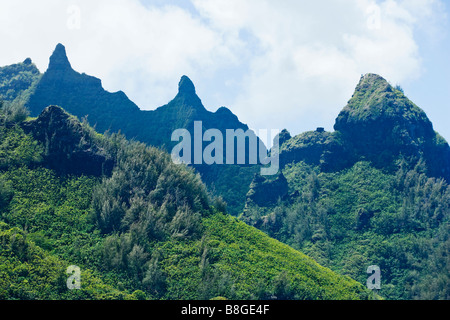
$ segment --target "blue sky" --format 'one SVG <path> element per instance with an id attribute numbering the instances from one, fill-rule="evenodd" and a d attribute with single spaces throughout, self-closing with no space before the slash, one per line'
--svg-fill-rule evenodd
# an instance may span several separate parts
<path id="1" fill-rule="evenodd" d="M 0 35 L 2 39 L 0 66 L 15 63 L 30 57 L 43 73 L 46 69 L 49 57 L 57 43 L 64 43 L 74 69 L 100 78 L 108 91 L 123 90 L 141 109 L 154 109 L 166 103 L 175 96 L 179 79 L 187 74 L 193 81 L 206 108 L 213 112 L 221 106 L 227 106 L 244 122 L 254 129 L 288 129 L 293 135 L 322 126 L 331 131 L 336 117 L 351 96 L 361 74 L 378 73 L 393 84 L 400 84 L 409 98 L 426 111 L 436 130 L 450 142 L 450 127 L 447 123 L 450 118 L 450 47 L 449 22 L 450 4 L 448 0 L 333 0 L 311 1 L 287 0 L 281 1 L 259 0 L 81 0 L 0 0 Z"/>
<path id="2" fill-rule="evenodd" d="M 424 71 L 420 78 L 403 86 L 406 94 L 411 100 L 427 112 L 428 116 L 433 123 L 435 129 L 450 142 L 450 44 L 450 28 L 449 19 L 445 23 L 445 28 L 441 29 L 442 33 L 439 33 L 438 39 L 434 40 L 429 38 L 426 34 L 418 34 L 417 41 L 419 45 L 419 50 Z M 449 2 L 445 2 L 446 12 L 450 12 Z"/>

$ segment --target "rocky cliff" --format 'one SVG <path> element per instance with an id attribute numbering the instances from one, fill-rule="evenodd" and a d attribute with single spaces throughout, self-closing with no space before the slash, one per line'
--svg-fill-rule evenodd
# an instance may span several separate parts
<path id="1" fill-rule="evenodd" d="M 361 79 L 348 103 L 339 114 L 336 120 L 333 132 L 324 132 L 320 130 L 313 132 L 307 132 L 287 140 L 281 146 L 280 162 L 283 166 L 289 163 L 303 161 L 309 164 L 318 165 L 325 171 L 332 171 L 344 169 L 349 167 L 358 161 L 364 160 L 369 161 L 376 167 L 389 171 L 396 171 L 400 162 L 407 163 L 409 167 L 414 167 L 421 159 L 425 162 L 429 176 L 440 177 L 450 181 L 450 148 L 448 144 L 439 134 L 434 131 L 433 126 L 424 111 L 417 106 L 405 96 L 403 92 L 393 87 L 381 76 L 374 74 L 366 74 Z"/>
<path id="2" fill-rule="evenodd" d="M 88 123 L 101 133 L 107 131 L 120 132 L 129 139 L 134 139 L 164 149 L 169 152 L 177 142 L 171 142 L 171 136 L 174 130 L 183 128 L 189 130 L 193 138 L 194 121 L 202 121 L 203 131 L 213 128 L 220 130 L 225 138 L 226 129 L 241 129 L 247 132 L 248 126 L 240 122 L 238 118 L 226 107 L 221 107 L 215 112 L 208 111 L 203 105 L 201 100 L 198 96 L 193 82 L 186 76 L 182 76 L 178 85 L 178 91 L 173 99 L 165 105 L 150 111 L 141 110 L 121 91 L 113 93 L 104 90 L 100 79 L 73 70 L 66 53 L 66 49 L 62 44 L 58 44 L 50 58 L 48 69 L 40 78 L 26 104 L 32 116 L 38 116 L 47 106 L 54 105 L 60 106 L 80 119 L 87 118 Z M 195 167 L 200 173 L 204 181 L 210 186 L 229 203 L 230 212 L 236 214 L 242 209 L 254 172 L 259 169 L 245 168 L 237 166 L 217 166 L 199 165 Z M 238 177 L 238 183 L 234 181 L 233 177 Z"/>
<path id="3" fill-rule="evenodd" d="M 247 195 L 247 204 L 255 204 L 260 207 L 266 207 L 276 205 L 278 200 L 284 200 L 288 193 L 288 184 L 286 179 L 282 173 L 279 173 L 276 177 L 269 179 L 258 174 L 256 174 L 250 186 L 250 189 Z"/>
<path id="4" fill-rule="evenodd" d="M 42 143 L 44 147 L 45 162 L 48 167 L 62 174 L 79 174 L 99 176 L 110 174 L 114 164 L 113 160 L 98 146 L 86 130 L 76 118 L 65 112 L 62 108 L 55 106 L 49 106 L 43 110 L 37 119 L 25 122 L 22 125 L 25 132 L 33 135 L 34 138 Z"/>

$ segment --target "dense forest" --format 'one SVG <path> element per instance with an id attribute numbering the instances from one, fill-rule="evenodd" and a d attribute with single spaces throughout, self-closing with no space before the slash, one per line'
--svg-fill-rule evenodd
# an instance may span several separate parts
<path id="1" fill-rule="evenodd" d="M 3 103 L 0 112 L 0 279 L 0 299 L 210 299 L 220 297 L 230 299 L 368 299 L 370 294 L 364 286 L 348 277 L 339 275 L 319 265 L 314 260 L 227 214 L 224 200 L 211 197 L 197 173 L 183 165 L 175 165 L 166 152 L 137 142 L 129 141 L 118 133 L 100 135 L 84 121 L 79 121 L 59 107 L 52 106 L 45 109 L 38 118 L 29 118 L 22 104 Z M 69 290 L 66 282 L 68 278 L 67 269 L 72 264 L 81 269 L 81 290 Z M 75 167 L 73 162 L 82 158 L 82 165 Z"/>
<path id="2" fill-rule="evenodd" d="M 273 237 L 309 255 L 322 265 L 327 266 L 338 273 L 347 275 L 363 283 L 367 278 L 365 272 L 368 265 L 377 265 L 381 268 L 382 284 L 380 295 L 390 299 L 450 299 L 449 282 L 450 267 L 448 254 L 450 247 L 449 230 L 450 188 L 445 181 L 427 177 L 420 165 L 409 171 L 400 168 L 396 174 L 386 174 L 374 168 L 367 162 L 359 162 L 349 169 L 338 173 L 322 173 L 315 167 L 302 163 L 287 166 L 283 172 L 289 184 L 290 191 L 297 196 L 279 202 L 272 206 L 260 207 L 249 200 L 241 219 L 247 223 L 257 227 Z"/>
<path id="3" fill-rule="evenodd" d="M 449 222 L 450 214 L 450 191 L 448 176 L 449 146 L 442 137 L 433 130 L 431 123 L 423 111 L 406 98 L 404 94 L 381 77 L 369 74 L 363 77 L 350 101 L 337 118 L 334 132 L 312 131 L 293 137 L 285 130 L 280 135 L 280 161 L 283 165 L 282 173 L 275 179 L 258 178 L 253 181 L 247 199 L 246 207 L 240 218 L 247 223 L 257 227 L 276 239 L 286 243 L 312 257 L 321 264 L 341 274 L 349 276 L 363 283 L 366 278 L 364 274 L 368 265 L 380 266 L 382 283 L 380 294 L 389 299 L 450 299 L 450 259 L 449 255 L 450 241 Z M 276 198 L 269 202 L 264 195 L 269 190 L 276 190 Z"/>
<path id="4" fill-rule="evenodd" d="M 363 75 L 348 103 L 338 115 L 332 133 L 320 128 L 293 136 L 285 129 L 278 136 L 280 172 L 273 176 L 260 176 L 260 165 L 211 165 L 187 166 L 174 164 L 167 152 L 172 130 L 182 127 L 192 131 L 193 121 L 201 120 L 205 129 L 247 129 L 230 110 L 223 107 L 212 113 L 204 107 L 189 77 L 181 76 L 176 97 L 166 105 L 149 112 L 142 111 L 121 92 L 109 93 L 102 88 L 100 79 L 73 71 L 62 45 L 58 45 L 50 59 L 49 69 L 42 75 L 29 58 L 17 64 L 0 68 L 0 231 L 0 270 L 0 299 L 210 299 L 220 297 L 231 299 L 363 299 L 372 298 L 397 299 L 450 299 L 449 215 L 450 209 L 450 146 L 436 131 L 424 111 L 408 99 L 401 88 L 374 74 Z M 82 290 L 66 290 L 66 269 L 71 264 L 82 269 Z M 367 267 L 377 265 L 381 271 L 381 290 L 376 294 L 366 291 Z"/>

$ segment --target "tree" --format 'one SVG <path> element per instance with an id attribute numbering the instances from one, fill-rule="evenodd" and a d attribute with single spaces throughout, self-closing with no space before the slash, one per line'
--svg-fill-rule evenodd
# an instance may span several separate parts
<path id="1" fill-rule="evenodd" d="M 29 113 L 28 109 L 24 105 L 23 103 L 19 102 L 6 102 L 0 101 L 0 123 L 7 124 L 15 124 L 23 122 L 28 117 Z"/>
<path id="2" fill-rule="evenodd" d="M 138 279 L 142 279 L 142 273 L 144 266 L 144 265 L 148 258 L 148 255 L 141 246 L 135 244 L 130 252 L 127 257 L 128 265 L 128 270 Z"/>
<path id="3" fill-rule="evenodd" d="M 9 183 L 2 177 L 0 177 L 0 214 L 3 209 L 7 207 L 12 198 L 13 194 L 12 188 L 11 187 Z"/>
<path id="4" fill-rule="evenodd" d="M 159 263 L 159 254 L 158 250 L 152 254 L 152 258 L 148 264 L 148 267 L 144 278 L 142 282 L 143 284 L 149 291 L 158 296 L 162 296 L 166 290 L 166 275 L 164 271 L 160 268 Z"/>
<path id="5" fill-rule="evenodd" d="M 282 271 L 284 272 L 281 272 L 274 278 L 273 283 L 273 295 L 279 300 L 289 300 L 294 298 L 292 289 L 291 288 L 291 281 L 289 276 L 286 271 Z"/>

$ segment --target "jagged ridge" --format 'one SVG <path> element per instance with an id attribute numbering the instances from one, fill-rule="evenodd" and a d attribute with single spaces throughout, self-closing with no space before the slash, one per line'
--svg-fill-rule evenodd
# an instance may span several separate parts
<path id="1" fill-rule="evenodd" d="M 248 126 L 242 123 L 229 109 L 222 107 L 214 113 L 206 110 L 196 92 L 193 82 L 186 76 L 182 76 L 178 85 L 178 91 L 175 97 L 167 104 L 151 111 L 140 110 L 122 91 L 112 93 L 105 91 L 102 87 L 100 79 L 76 72 L 71 67 L 65 48 L 62 44 L 58 44 L 50 58 L 49 66 L 27 103 L 33 117 L 39 115 L 44 108 L 50 105 L 57 105 L 63 108 L 80 119 L 87 117 L 88 121 L 100 133 L 107 131 L 120 132 L 130 139 L 134 139 L 170 151 L 177 142 L 171 142 L 172 131 L 182 128 L 188 129 L 193 137 L 194 121 L 201 121 L 204 130 L 212 128 L 221 130 L 225 134 L 226 129 L 237 129 L 248 130 Z M 254 173 L 258 168 L 254 170 L 235 166 L 226 168 L 221 167 L 215 168 L 200 165 L 195 168 L 201 173 L 203 178 L 210 186 L 214 184 L 214 190 L 229 203 L 230 212 L 237 214 L 242 209 L 247 191 Z M 239 178 L 239 182 L 233 182 L 229 179 L 222 180 L 225 175 Z"/>
<path id="2" fill-rule="evenodd" d="M 7 281 L 0 282 L 0 299 L 149 299 L 153 300 L 210 299 L 219 295 L 231 299 L 266 299 L 274 296 L 281 299 L 367 299 L 370 295 L 363 285 L 319 265 L 314 260 L 224 213 L 212 206 L 203 184 L 192 171 L 172 163 L 168 154 L 160 150 L 114 136 L 102 136 L 57 106 L 50 106 L 43 111 L 37 119 L 23 123 L 22 127 L 46 147 L 44 162 L 10 164 L 0 171 L 1 197 L 5 194 L 3 186 L 7 187 L 10 194 L 0 209 L 0 238 L 2 242 L 0 249 L 0 276 Z M 40 166 L 52 167 L 58 161 L 60 166 L 72 166 L 71 161 L 77 151 L 93 150 L 97 154 L 101 153 L 101 145 L 106 146 L 105 158 L 116 158 L 113 172 L 105 174 L 101 179 L 92 176 L 90 163 L 74 175 L 46 169 Z M 70 264 L 80 266 L 82 283 L 80 290 L 69 290 L 66 285 L 67 274 L 65 268 Z M 30 138 L 16 127 L 1 127 L 0 134 L 16 133 L 19 140 Z M 11 153 L 17 153 L 19 144 L 0 145 Z"/>

